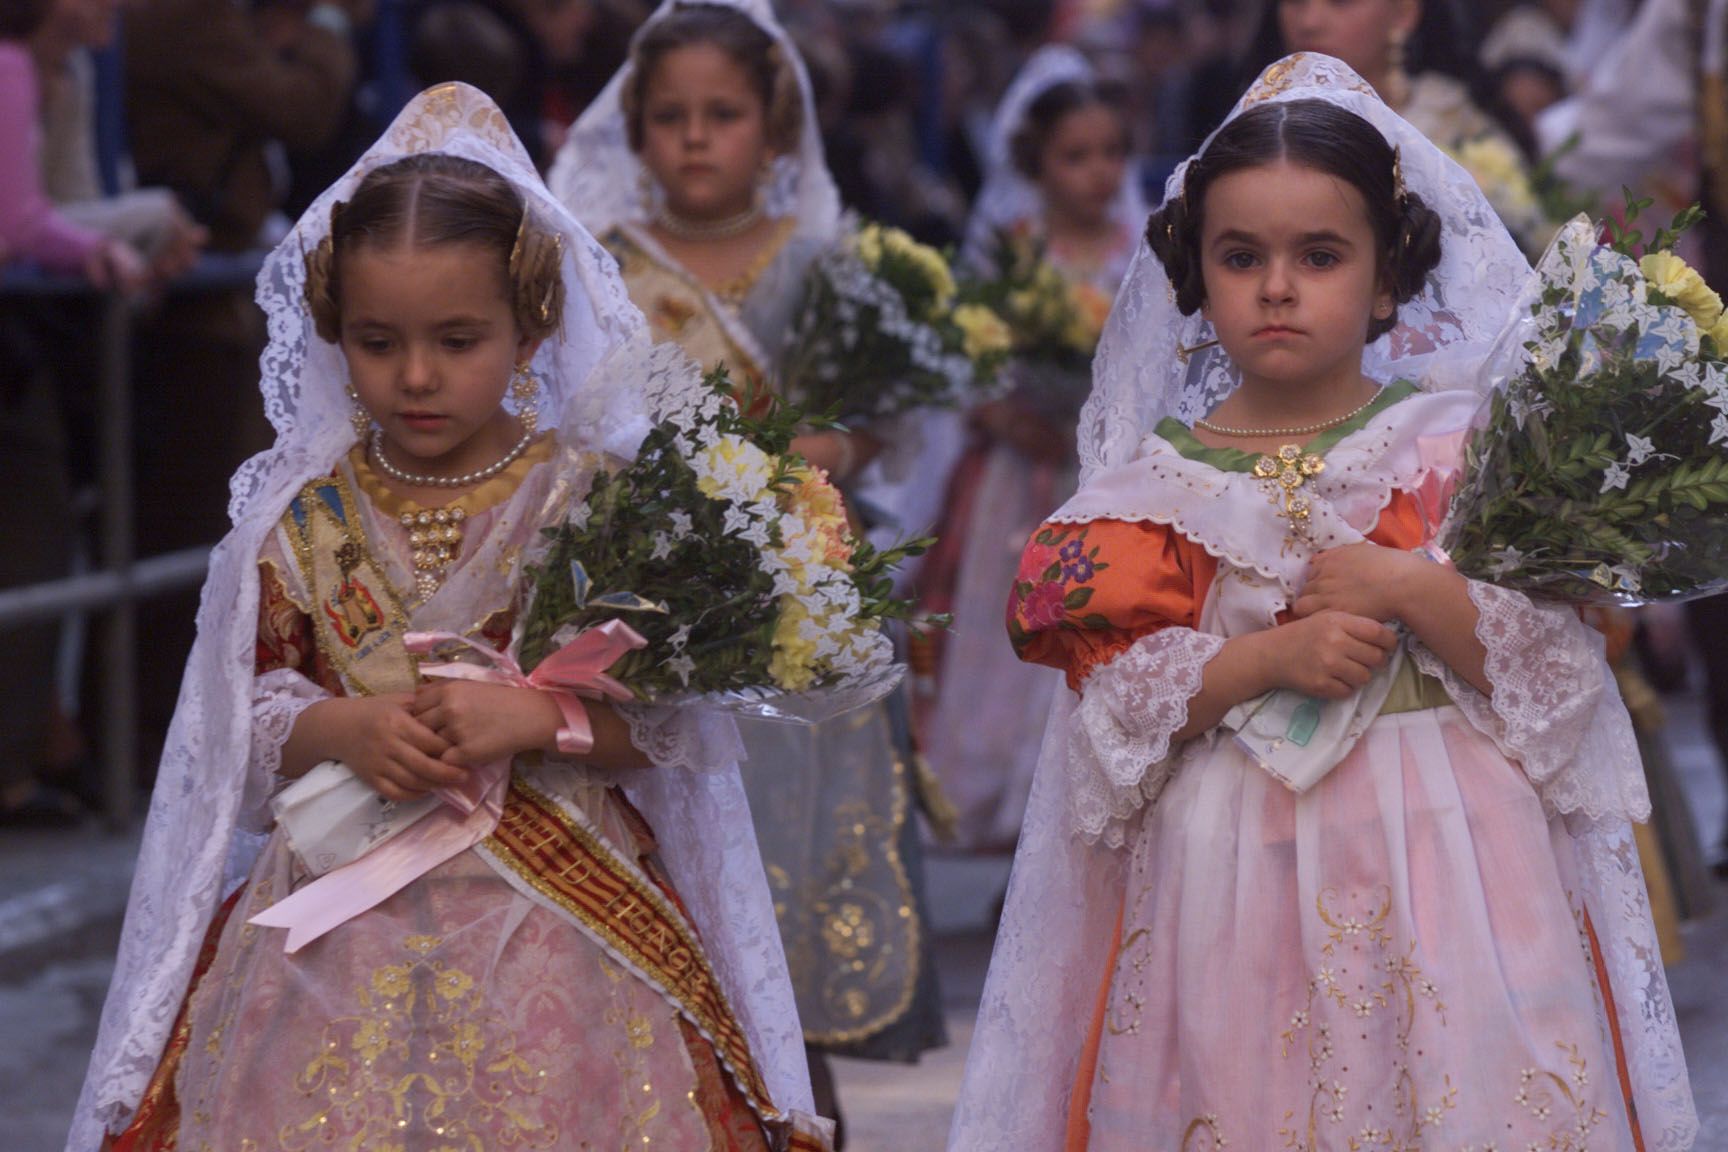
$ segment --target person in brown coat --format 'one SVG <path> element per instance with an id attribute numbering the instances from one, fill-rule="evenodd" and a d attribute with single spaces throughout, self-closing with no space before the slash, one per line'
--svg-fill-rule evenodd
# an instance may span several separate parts
<path id="1" fill-rule="evenodd" d="M 284 224 L 279 213 L 289 190 L 290 153 L 313 153 L 337 135 L 350 108 L 358 66 L 349 31 L 367 16 L 367 0 L 307 4 L 299 0 L 149 0 L 125 19 L 126 110 L 134 161 L 140 182 L 170 187 L 210 234 L 210 249 L 229 253 L 270 246 Z M 271 442 L 255 386 L 267 328 L 245 276 L 226 287 L 181 285 L 140 331 L 134 354 L 137 467 L 137 553 L 142 556 L 214 543 L 226 530 L 226 479 L 242 461 Z M 178 667 L 191 645 L 194 593 L 144 601 L 138 617 L 139 650 L 152 654 L 145 667 Z M 178 693 L 178 678 L 155 675 L 139 678 L 139 763 L 149 772 Z"/>
<path id="2" fill-rule="evenodd" d="M 305 4 L 283 0 L 249 6 L 230 0 L 153 0 L 128 16 L 125 39 L 128 116 L 134 159 L 141 181 L 173 188 L 211 230 L 213 248 L 238 251 L 259 244 L 261 228 L 280 204 L 287 180 L 273 153 L 316 150 L 338 131 L 349 104 L 358 66 L 348 32 L 366 2 Z"/>

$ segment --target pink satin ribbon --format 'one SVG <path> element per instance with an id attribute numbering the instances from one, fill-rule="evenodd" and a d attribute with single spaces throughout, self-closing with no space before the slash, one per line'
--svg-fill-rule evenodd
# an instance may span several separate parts
<path id="1" fill-rule="evenodd" d="M 422 875 L 489 836 L 500 820 L 510 774 L 510 759 L 504 758 L 475 768 L 464 785 L 436 791 L 444 802 L 367 854 L 329 873 L 249 920 L 250 924 L 289 929 L 284 951 L 292 953 L 341 924 L 380 903 Z M 626 652 L 646 647 L 646 641 L 624 623 L 613 621 L 584 631 L 526 675 L 511 657 L 449 632 L 409 632 L 404 640 L 410 652 L 424 654 L 450 644 L 464 646 L 486 661 L 485 665 L 450 663 L 421 666 L 422 676 L 529 687 L 549 693 L 558 704 L 566 725 L 557 732 L 557 749 L 567 755 L 583 755 L 593 748 L 592 726 L 580 698 L 630 700 L 631 692 L 604 671 Z"/>

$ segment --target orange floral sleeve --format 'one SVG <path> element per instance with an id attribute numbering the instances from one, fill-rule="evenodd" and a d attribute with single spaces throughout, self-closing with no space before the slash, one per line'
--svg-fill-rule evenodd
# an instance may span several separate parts
<path id="1" fill-rule="evenodd" d="M 1212 564 L 1200 553 L 1205 573 L 1196 572 L 1196 548 L 1166 525 L 1099 520 L 1076 525 L 1047 523 L 1038 529 L 1026 546 L 1008 606 L 1007 624 L 1011 642 L 1021 659 L 1062 669 L 1076 691 L 1094 668 L 1110 660 L 1138 639 L 1169 626 L 1195 626 L 1202 590 L 1210 584 Z"/>
<path id="2" fill-rule="evenodd" d="M 1008 604 L 1007 625 L 1012 644 L 1020 659 L 1061 668 L 1076 692 L 1095 668 L 1113 659 L 1137 640 L 1168 626 L 1196 627 L 1218 562 L 1199 545 L 1165 525 L 1099 520 L 1076 525 L 1045 523 L 1026 545 Z M 1419 499 L 1410 493 L 1395 492 L 1367 539 L 1399 550 L 1419 547 L 1426 537 Z"/>

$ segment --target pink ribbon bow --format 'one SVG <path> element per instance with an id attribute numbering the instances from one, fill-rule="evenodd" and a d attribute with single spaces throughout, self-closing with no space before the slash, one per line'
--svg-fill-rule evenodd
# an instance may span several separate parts
<path id="1" fill-rule="evenodd" d="M 291 954 L 344 922 L 372 908 L 419 877 L 490 835 L 501 817 L 511 764 L 507 757 L 475 768 L 464 785 L 436 791 L 443 801 L 402 832 L 365 855 L 334 870 L 250 919 L 251 924 L 289 929 L 284 951 Z M 558 704 L 565 723 L 555 736 L 559 752 L 577 757 L 593 750 L 593 730 L 581 698 L 627 701 L 632 693 L 604 671 L 626 652 L 646 647 L 646 640 L 622 622 L 611 621 L 583 631 L 526 675 L 513 658 L 452 632 L 409 632 L 404 639 L 410 653 L 426 654 L 448 644 L 462 645 L 482 658 L 486 664 L 447 663 L 421 666 L 422 676 L 529 687 L 549 693 Z"/>

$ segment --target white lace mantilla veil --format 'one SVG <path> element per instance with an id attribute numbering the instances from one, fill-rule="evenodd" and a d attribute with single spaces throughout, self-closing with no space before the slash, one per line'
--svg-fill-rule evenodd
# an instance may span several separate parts
<path id="1" fill-rule="evenodd" d="M 555 158 L 547 181 L 553 194 L 579 214 L 595 234 L 602 235 L 619 223 L 647 224 L 652 215 L 650 181 L 644 178 L 644 167 L 629 145 L 621 101 L 622 91 L 635 66 L 627 62 L 577 120 Z M 810 81 L 801 57 L 786 30 L 777 21 L 768 0 L 698 0 L 701 5 L 735 8 L 772 37 L 797 78 L 802 104 L 802 124 L 797 154 L 777 157 L 765 207 L 770 217 L 796 217 L 794 235 L 827 246 L 839 232 L 841 205 L 838 190 L 826 166 Z M 697 6 L 690 0 L 664 0 L 636 35 L 683 7 Z"/>
<path id="2" fill-rule="evenodd" d="M 1042 197 L 1036 184 L 1021 173 L 1012 160 L 1012 142 L 1034 101 L 1053 87 L 1068 82 L 1092 83 L 1097 76 L 1092 65 L 1078 49 L 1064 43 L 1041 47 L 1024 64 L 1004 94 L 993 119 L 987 143 L 985 178 L 972 210 L 963 247 L 965 258 L 975 262 L 987 255 L 993 234 L 1023 221 L 1037 221 L 1042 215 Z M 1131 222 L 1136 232 L 1143 224 L 1148 211 L 1139 183 L 1130 167 L 1111 212 L 1114 220 Z"/>
<path id="3" fill-rule="evenodd" d="M 522 192 L 535 222 L 564 238 L 562 267 L 567 297 L 560 332 L 542 344 L 532 366 L 540 382 L 540 427 L 557 429 L 561 461 L 572 465 L 578 452 L 633 456 L 655 413 L 700 402 L 697 369 L 673 346 L 655 348 L 607 253 L 550 194 L 496 106 L 475 88 L 447 83 L 420 94 L 348 173 L 317 199 L 263 266 L 256 291 L 271 337 L 261 363 L 264 406 L 278 436 L 273 447 L 248 461 L 233 478 L 230 514 L 235 526 L 213 552 L 198 617 L 198 631 L 158 773 L 108 999 L 67 1146 L 69 1152 L 90 1152 L 133 1115 L 157 1064 L 188 987 L 196 956 L 217 906 L 244 878 L 264 841 L 272 781 L 249 772 L 260 549 L 294 496 L 311 480 L 328 473 L 353 444 L 345 362 L 337 349 L 316 337 L 303 297 L 304 255 L 329 233 L 332 203 L 349 199 L 367 171 L 409 154 L 438 151 L 478 161 L 503 174 Z M 773 1101 L 782 1109 L 811 1110 L 809 1083 L 791 985 L 737 768 L 737 741 L 729 720 L 708 716 L 633 715 L 632 733 L 655 761 L 655 769 L 630 777 L 630 797 L 658 832 L 661 854 L 756 1052 Z M 570 498 L 562 481 L 552 491 Z"/>
<path id="4" fill-rule="evenodd" d="M 1109 946 L 1122 902 L 1130 852 L 1076 828 L 1073 776 L 1079 697 L 1064 688 L 1052 706 L 949 1141 L 950 1152 L 1039 1152 L 1062 1147 L 1069 1103 L 1087 1027 L 1112 958 Z M 1387 107 L 1347 66 L 1329 57 L 1301 53 L 1270 65 L 1230 115 L 1262 103 L 1307 98 L 1327 100 L 1366 118 L 1399 148 L 1406 185 L 1443 217 L 1443 259 L 1419 297 L 1400 306 L 1398 327 L 1369 346 L 1364 371 L 1379 380 L 1409 379 L 1429 393 L 1489 387 L 1476 368 L 1518 305 L 1530 268 L 1469 175 Z M 1582 894 L 1595 924 L 1616 995 L 1619 1019 L 1646 1146 L 1655 1152 L 1689 1149 L 1698 1126 L 1626 810 L 1641 818 L 1636 797 L 1612 812 L 1560 810 L 1577 847 Z M 1176 352 L 1211 340 L 1211 328 L 1200 315 L 1182 317 L 1162 265 L 1142 238 L 1104 332 L 1094 365 L 1094 390 L 1082 413 L 1078 434 L 1082 488 L 1134 460 L 1144 437 L 1167 415 L 1189 423 L 1213 410 L 1238 382 L 1229 359 L 1214 347 L 1183 360 Z M 1617 691 L 1607 677 L 1600 712 L 1616 753 L 1636 757 Z M 1124 518 L 1168 521 L 1168 511 L 1148 506 L 1112 510 Z M 1178 195 L 1190 160 L 1172 174 L 1165 195 Z M 1603 771 L 1638 772 L 1636 762 Z M 1473 724 L 1492 725 L 1492 718 L 1470 714 Z"/>

